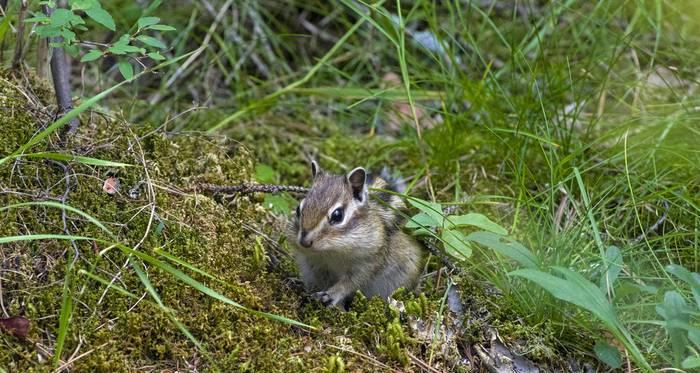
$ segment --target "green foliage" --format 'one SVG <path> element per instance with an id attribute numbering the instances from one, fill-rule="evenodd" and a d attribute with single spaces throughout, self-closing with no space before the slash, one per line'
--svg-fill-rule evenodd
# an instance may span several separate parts
<path id="1" fill-rule="evenodd" d="M 103 8 L 99 0 L 72 0 L 69 9 L 57 8 L 55 2 L 51 1 L 41 3 L 55 9 L 50 16 L 40 13 L 36 13 L 24 22 L 37 23 L 36 31 L 39 37 L 52 39 L 51 46 L 63 48 L 70 54 L 76 58 L 79 54 L 80 42 L 84 42 L 84 33 L 89 32 L 83 14 L 101 26 L 113 32 L 117 31 L 116 24 L 111 14 Z M 143 65 L 143 60 L 149 59 L 158 62 L 165 58 L 159 52 L 168 48 L 163 41 L 146 33 L 152 31 L 156 35 L 161 32 L 176 31 L 174 27 L 159 23 L 161 18 L 150 16 L 143 16 L 137 20 L 137 26 L 124 33 L 112 44 L 93 43 L 101 46 L 87 51 L 80 59 L 81 62 L 90 62 L 112 55 L 127 57 L 118 61 L 118 68 L 124 79 L 129 80 L 135 75 L 131 60 L 138 61 Z"/>
<path id="2" fill-rule="evenodd" d="M 560 267 L 556 267 L 552 269 L 565 278 L 554 276 L 545 272 L 533 269 L 522 269 L 511 272 L 511 276 L 519 276 L 535 282 L 556 298 L 569 302 L 590 312 L 612 333 L 623 343 L 630 353 L 633 361 L 646 371 L 652 371 L 651 367 L 641 353 L 626 327 L 620 322 L 615 311 L 599 288 L 579 274 L 569 269 Z"/>
<path id="3" fill-rule="evenodd" d="M 598 359 L 606 364 L 610 367 L 614 369 L 619 369 L 622 365 L 622 359 L 619 350 L 613 346 L 603 341 L 597 341 L 594 347 L 594 351 Z"/>

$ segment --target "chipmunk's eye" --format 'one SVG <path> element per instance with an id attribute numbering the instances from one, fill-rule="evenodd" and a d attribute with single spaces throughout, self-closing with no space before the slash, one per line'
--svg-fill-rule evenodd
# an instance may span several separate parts
<path id="1" fill-rule="evenodd" d="M 301 213 L 300 205 L 299 204 L 296 208 L 296 214 L 297 218 L 299 218 Z"/>
<path id="2" fill-rule="evenodd" d="M 343 209 L 344 208 L 340 207 L 333 211 L 329 219 L 330 224 L 333 225 L 337 224 L 341 222 L 342 222 L 344 214 L 343 213 Z"/>

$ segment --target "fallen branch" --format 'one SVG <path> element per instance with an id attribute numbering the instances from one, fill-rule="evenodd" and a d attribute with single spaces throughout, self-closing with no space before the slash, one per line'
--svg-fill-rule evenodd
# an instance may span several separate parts
<path id="1" fill-rule="evenodd" d="M 240 193 L 238 194 L 265 193 L 275 193 L 286 192 L 302 194 L 308 193 L 309 189 L 301 186 L 285 185 L 266 184 L 246 183 L 234 185 L 219 185 L 206 183 L 202 183 L 190 189 L 196 191 L 206 191 L 215 194 L 219 194 L 223 193 L 228 194 L 233 194 Z"/>

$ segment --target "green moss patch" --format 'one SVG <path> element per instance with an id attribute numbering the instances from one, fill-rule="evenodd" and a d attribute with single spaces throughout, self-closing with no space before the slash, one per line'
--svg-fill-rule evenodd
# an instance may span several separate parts
<path id="1" fill-rule="evenodd" d="M 0 237 L 51 233 L 95 238 L 77 241 L 48 239 L 2 243 L 0 256 L 1 300 L 0 317 L 25 316 L 32 324 L 26 340 L 0 332 L 0 368 L 12 372 L 52 371 L 64 285 L 68 287 L 73 306 L 59 366 L 78 371 L 190 370 L 219 371 L 385 371 L 389 369 L 418 372 L 423 361 L 446 369 L 467 370 L 471 363 L 456 365 L 456 360 L 426 337 L 451 317 L 441 306 L 446 283 L 437 276 L 428 276 L 421 287 L 426 294 L 399 293 L 394 306 L 377 299 L 356 298 L 349 313 L 326 308 L 308 299 L 291 278 L 295 270 L 277 228 L 277 219 L 253 196 L 215 198 L 192 191 L 197 182 L 232 184 L 254 181 L 255 163 L 250 151 L 235 141 L 192 133 L 176 135 L 127 123 L 111 113 L 92 112 L 81 117 L 80 131 L 66 143 L 53 137 L 31 149 L 92 157 L 132 165 L 118 168 L 89 165 L 76 161 L 67 162 L 22 158 L 0 166 L 0 203 L 2 207 L 29 201 L 58 201 L 88 213 L 115 234 L 117 243 L 154 257 L 249 309 L 275 314 L 313 326 L 315 331 L 257 315 L 220 301 L 188 285 L 169 272 L 135 258 L 107 242 L 115 242 L 107 233 L 81 215 L 45 206 L 24 206 L 1 211 Z M 27 109 L 26 88 L 2 73 L 0 99 L 12 114 L 0 123 L 0 151 L 6 155 L 25 142 L 50 119 Z M 450 340 L 453 352 L 482 338 L 481 327 L 466 327 Z M 381 138 L 366 144 L 344 142 L 339 134 L 324 144 L 328 149 L 369 151 Z M 164 306 L 172 309 L 172 314 L 160 307 L 139 278 L 134 265 L 143 272 Z M 301 182 L 304 169 L 302 156 L 288 161 Z M 188 339 L 173 321 L 173 314 L 201 345 L 201 349 Z M 494 306 L 499 299 L 476 298 L 476 310 Z M 261 145 L 282 148 L 285 154 L 294 143 L 272 145 L 268 142 Z M 400 152 L 400 148 L 380 147 L 380 152 Z M 462 325 L 470 325 L 471 313 L 464 314 Z M 283 160 L 268 160 L 278 170 Z M 539 334 L 527 331 L 523 338 L 536 338 Z M 128 296 L 95 278 L 128 292 Z M 537 356 L 551 360 L 549 352 Z M 168 259 L 164 253 L 188 265 Z M 431 271 L 439 266 L 433 260 Z"/>

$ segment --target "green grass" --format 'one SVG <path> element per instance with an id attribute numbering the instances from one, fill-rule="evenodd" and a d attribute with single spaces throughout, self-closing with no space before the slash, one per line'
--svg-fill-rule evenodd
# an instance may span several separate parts
<path id="1" fill-rule="evenodd" d="M 666 270 L 670 264 L 700 273 L 700 126 L 698 82 L 700 71 L 700 16 L 693 1 L 621 1 L 595 2 L 571 0 L 547 4 L 540 2 L 417 2 L 291 1 L 282 6 L 273 1 L 241 2 L 233 13 L 223 17 L 206 49 L 170 87 L 162 84 L 176 74 L 178 64 L 164 67 L 159 75 L 148 75 L 140 84 L 115 87 L 117 94 L 103 100 L 106 107 L 121 107 L 125 116 L 138 122 L 168 123 L 168 130 L 201 130 L 222 132 L 247 144 L 261 162 L 272 165 L 284 184 L 306 181 L 304 155 L 312 154 L 332 169 L 362 165 L 396 168 L 415 185 L 410 194 L 424 199 L 459 204 L 463 213 L 480 212 L 499 222 L 537 257 L 547 275 L 564 275 L 558 268 L 570 269 L 598 288 L 610 308 L 612 336 L 602 338 L 604 329 L 589 308 L 512 273 L 520 268 L 517 263 L 496 251 L 477 246 L 463 266 L 468 276 L 495 284 L 518 314 L 532 326 L 549 321 L 557 330 L 559 348 L 595 356 L 591 341 L 626 345 L 637 367 L 684 369 L 683 359 L 697 357 L 700 349 L 693 331 L 668 320 L 670 310 L 681 310 L 676 320 L 688 316 L 687 325 L 698 325 L 699 308 L 689 284 Z M 200 47 L 217 11 L 197 2 L 186 10 L 177 2 L 165 2 L 158 11 L 171 13 L 170 23 L 181 31 L 169 41 L 173 58 Z M 84 75 L 99 93 L 114 85 L 115 71 L 88 64 Z M 615 282 L 599 287 L 610 268 L 609 247 L 619 247 L 622 266 Z M 132 5 L 115 17 L 116 23 L 131 24 L 140 15 Z M 430 49 L 418 42 L 417 35 L 432 35 L 440 49 Z M 401 76 L 401 84 L 389 88 L 384 76 L 390 72 Z M 393 129 L 390 113 L 402 109 L 407 116 Z M 177 114 L 199 106 L 204 107 L 171 120 Z M 440 119 L 431 125 L 420 113 Z"/>

